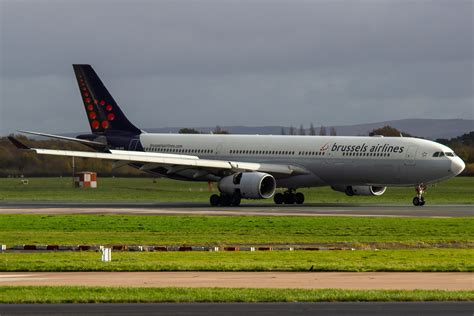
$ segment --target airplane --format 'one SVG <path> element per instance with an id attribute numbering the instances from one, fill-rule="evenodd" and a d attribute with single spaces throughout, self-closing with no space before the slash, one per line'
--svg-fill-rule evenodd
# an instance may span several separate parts
<path id="1" fill-rule="evenodd" d="M 387 187 L 415 186 L 416 194 L 412 201 L 414 206 L 423 206 L 425 202 L 424 195 L 427 185 L 452 178 L 461 173 L 465 167 L 464 162 L 447 146 L 428 140 L 410 137 L 356 136 L 225 135 L 219 134 L 166 134 L 148 133 L 138 128 L 129 121 L 92 67 L 86 64 L 75 64 L 73 66 L 91 133 L 70 137 L 27 131 L 19 132 L 81 143 L 96 150 L 91 152 L 30 148 L 10 135 L 9 140 L 20 149 L 46 155 L 106 159 L 114 162 L 114 167 L 128 165 L 151 174 L 176 180 L 217 182 L 220 194 L 212 194 L 209 201 L 212 206 L 239 206 L 242 199 L 273 199 L 276 204 L 304 204 L 304 194 L 295 190 L 302 188 L 328 186 L 349 196 L 379 196 L 385 193 Z M 275 191 L 278 187 L 286 189 L 283 193 Z"/>

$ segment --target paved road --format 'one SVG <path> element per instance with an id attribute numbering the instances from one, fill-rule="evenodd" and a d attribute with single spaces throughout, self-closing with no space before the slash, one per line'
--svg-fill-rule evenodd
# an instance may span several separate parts
<path id="1" fill-rule="evenodd" d="M 470 217 L 474 216 L 474 205 L 427 205 L 423 207 L 416 207 L 408 205 L 384 205 L 362 204 L 311 204 L 300 206 L 296 205 L 288 206 L 280 206 L 269 204 L 245 204 L 239 207 L 211 207 L 204 203 L 110 203 L 48 202 L 0 202 L 0 214 L 125 214 L 148 215 L 195 215 L 238 216 L 246 215 L 263 216 L 365 216 L 388 217 Z"/>
<path id="2" fill-rule="evenodd" d="M 414 315 L 425 315 L 434 316 L 447 315 L 454 316 L 461 315 L 472 316 L 474 309 L 474 302 L 356 302 L 337 303 L 332 303 L 191 303 L 133 304 L 49 304 L 36 305 L 32 304 L 0 305 L 0 315 L 120 315 L 240 315 L 339 315 L 343 316 L 374 315 L 382 315 L 386 316 L 399 315 L 409 316 Z"/>
<path id="3" fill-rule="evenodd" d="M 428 273 L 410 272 L 291 272 L 0 272 L 0 286 L 6 285 L 31 286 L 80 286 L 145 287 L 196 287 L 243 288 L 300 288 L 311 289 L 330 288 L 353 289 L 404 289 L 408 290 L 419 289 L 466 290 L 474 290 L 474 274 L 457 272 L 434 272 Z"/>

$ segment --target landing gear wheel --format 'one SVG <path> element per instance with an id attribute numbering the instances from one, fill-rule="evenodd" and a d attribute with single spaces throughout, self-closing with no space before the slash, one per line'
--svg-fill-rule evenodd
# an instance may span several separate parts
<path id="1" fill-rule="evenodd" d="M 231 204 L 231 196 L 227 195 L 221 195 L 220 198 L 221 202 L 220 200 L 220 205 L 223 206 L 230 206 Z"/>
<path id="2" fill-rule="evenodd" d="M 423 184 L 419 184 L 415 189 L 417 194 L 416 195 L 413 199 L 413 205 L 416 206 L 421 206 L 425 205 L 425 200 L 423 196 L 426 190 L 426 186 Z"/>
<path id="3" fill-rule="evenodd" d="M 304 198 L 305 200 L 304 194 L 300 192 L 299 192 L 294 195 L 294 199 L 297 205 L 298 204 L 303 204 L 304 202 Z"/>
<path id="4" fill-rule="evenodd" d="M 214 194 L 210 196 L 210 202 L 211 206 L 218 206 L 220 204 L 220 200 L 221 200 L 219 195 L 215 194 Z"/>
<path id="5" fill-rule="evenodd" d="M 294 204 L 295 202 L 295 197 L 293 193 L 290 193 L 288 192 L 283 195 L 284 197 L 284 203 L 287 204 Z"/>
<path id="6" fill-rule="evenodd" d="M 414 197 L 412 203 L 413 201 L 413 205 L 416 206 L 420 206 L 420 201 L 418 197 Z"/>
<path id="7" fill-rule="evenodd" d="M 419 202 L 419 206 L 421 206 L 425 205 L 425 201 L 423 197 L 421 197 Z"/>
<path id="8" fill-rule="evenodd" d="M 240 194 L 236 193 L 233 195 L 232 195 L 230 203 L 233 206 L 239 206 L 241 202 L 241 198 Z"/>
<path id="9" fill-rule="evenodd" d="M 274 200 L 275 204 L 279 204 L 277 205 L 283 204 L 284 200 L 284 197 L 282 193 L 276 193 L 274 196 Z"/>

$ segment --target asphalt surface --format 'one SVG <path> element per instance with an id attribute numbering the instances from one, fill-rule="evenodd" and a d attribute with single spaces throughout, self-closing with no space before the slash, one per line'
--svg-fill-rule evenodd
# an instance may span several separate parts
<path id="1" fill-rule="evenodd" d="M 70 202 L 0 202 L 0 214 L 100 214 L 167 215 L 204 215 L 227 216 L 344 216 L 404 217 L 474 217 L 474 205 L 426 205 L 422 207 L 416 207 L 409 205 L 385 205 L 363 204 L 317 204 L 295 205 L 249 204 L 244 204 L 239 207 L 212 207 L 204 203 L 92 203 Z"/>
<path id="2" fill-rule="evenodd" d="M 184 303 L 138 304 L 48 304 L 36 305 L 32 304 L 0 305 L 0 315 L 125 315 L 243 315 L 349 315 L 353 316 L 364 315 L 382 315 L 386 316 L 399 315 L 409 316 L 414 315 L 427 315 L 431 316 L 448 315 L 454 316 L 459 315 L 472 315 L 474 311 L 474 302 L 346 302 L 340 303 L 335 302 L 331 303 Z"/>

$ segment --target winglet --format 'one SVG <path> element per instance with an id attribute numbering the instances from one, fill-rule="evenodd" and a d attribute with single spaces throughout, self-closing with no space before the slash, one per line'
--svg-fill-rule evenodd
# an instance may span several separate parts
<path id="1" fill-rule="evenodd" d="M 30 150 L 30 147 L 27 146 L 18 140 L 16 139 L 12 136 L 8 136 L 8 138 L 13 145 L 19 149 L 26 150 Z"/>

